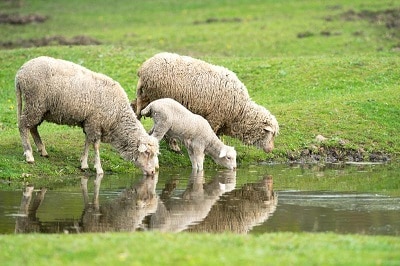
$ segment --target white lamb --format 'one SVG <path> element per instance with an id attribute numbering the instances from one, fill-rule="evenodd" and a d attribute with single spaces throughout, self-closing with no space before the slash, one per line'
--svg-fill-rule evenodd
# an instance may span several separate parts
<path id="1" fill-rule="evenodd" d="M 223 144 L 216 135 L 207 121 L 202 117 L 191 112 L 175 100 L 168 98 L 163 98 L 151 102 L 146 108 L 141 111 L 141 115 L 153 117 L 154 125 L 150 132 L 150 134 L 160 140 L 166 135 L 169 137 L 179 139 L 186 146 L 192 164 L 192 168 L 202 171 L 205 153 L 211 156 L 215 162 L 229 169 L 236 169 L 236 152 L 234 148 Z"/>
<path id="2" fill-rule="evenodd" d="M 17 99 L 18 124 L 25 156 L 28 163 L 33 163 L 34 159 L 29 139 L 30 132 L 41 155 L 47 158 L 48 154 L 38 132 L 38 127 L 44 120 L 58 124 L 82 127 L 86 136 L 84 152 L 81 158 L 81 169 L 88 169 L 88 154 L 89 144 L 93 142 L 95 153 L 95 167 L 98 177 L 104 175 L 100 160 L 99 147 L 101 142 L 109 143 L 116 148 L 124 159 L 131 161 L 142 170 L 145 175 L 154 174 L 158 164 L 157 154 L 159 153 L 158 140 L 148 135 L 142 125 L 137 119 L 131 107 L 126 93 L 119 83 L 104 75 L 93 72 L 79 65 L 66 61 L 43 56 L 28 61 L 20 68 L 16 75 L 15 84 Z M 22 111 L 23 98 L 26 102 Z"/>

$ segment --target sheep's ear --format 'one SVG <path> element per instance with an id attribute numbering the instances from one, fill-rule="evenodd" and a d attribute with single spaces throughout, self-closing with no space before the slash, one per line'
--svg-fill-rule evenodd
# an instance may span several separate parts
<path id="1" fill-rule="evenodd" d="M 138 151 L 141 152 L 145 152 L 147 150 L 147 146 L 144 144 L 140 144 L 138 148 Z"/>
<path id="2" fill-rule="evenodd" d="M 271 126 L 266 126 L 264 129 L 264 130 L 269 132 L 273 132 L 273 130 Z"/>
<path id="3" fill-rule="evenodd" d="M 227 151 L 226 148 L 222 148 L 224 149 L 221 149 L 219 156 L 219 158 L 222 158 L 226 156 L 227 155 Z"/>

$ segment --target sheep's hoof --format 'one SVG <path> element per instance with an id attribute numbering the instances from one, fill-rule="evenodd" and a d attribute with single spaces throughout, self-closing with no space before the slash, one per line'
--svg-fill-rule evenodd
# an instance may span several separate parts
<path id="1" fill-rule="evenodd" d="M 26 162 L 29 164 L 34 164 L 34 160 L 30 160 Z"/>
<path id="2" fill-rule="evenodd" d="M 41 153 L 41 157 L 49 158 L 48 157 L 50 156 L 47 154 L 42 155 Z"/>
<path id="3" fill-rule="evenodd" d="M 88 172 L 89 168 L 84 168 L 80 167 L 81 172 Z"/>

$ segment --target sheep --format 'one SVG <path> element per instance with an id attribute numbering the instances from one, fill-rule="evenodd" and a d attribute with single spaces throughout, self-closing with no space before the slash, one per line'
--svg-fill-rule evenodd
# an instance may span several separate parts
<path id="1" fill-rule="evenodd" d="M 102 74 L 93 72 L 79 65 L 66 61 L 49 57 L 41 56 L 26 62 L 18 71 L 15 78 L 15 84 L 17 104 L 18 125 L 25 157 L 28 163 L 33 163 L 34 159 L 29 139 L 29 130 L 41 155 L 47 157 L 47 152 L 38 131 L 38 127 L 43 121 L 81 127 L 86 135 L 84 149 L 81 159 L 81 166 L 83 170 L 88 169 L 88 157 L 89 145 L 93 143 L 95 154 L 95 166 L 97 177 L 103 177 L 103 170 L 101 165 L 99 149 L 100 142 L 109 143 L 117 150 L 124 159 L 131 161 L 142 170 L 144 175 L 152 175 L 158 167 L 158 157 L 159 149 L 158 140 L 148 135 L 141 123 L 137 119 L 131 107 L 126 93 L 119 83 Z M 24 110 L 21 109 L 24 103 Z"/>
<path id="2" fill-rule="evenodd" d="M 137 85 L 136 98 L 132 103 L 132 107 L 136 107 L 136 114 L 140 120 L 140 113 L 150 102 L 160 98 L 173 98 L 194 113 L 203 116 L 209 123 L 217 135 L 227 135 L 241 140 L 246 144 L 254 145 L 262 149 L 266 152 L 271 152 L 274 147 L 274 139 L 280 130 L 276 117 L 263 107 L 252 101 L 245 86 L 232 71 L 220 66 L 216 66 L 203 61 L 186 56 L 165 52 L 157 54 L 143 63 L 138 71 L 139 80 Z"/>
<path id="3" fill-rule="evenodd" d="M 211 156 L 215 162 L 231 170 L 236 168 L 236 152 L 234 147 L 224 145 L 220 139 L 216 136 L 208 122 L 202 117 L 191 112 L 179 103 L 171 98 L 164 98 L 153 101 L 141 111 L 141 115 L 145 116 L 149 116 L 153 118 L 154 122 L 153 128 L 151 129 L 150 134 L 160 140 L 166 135 L 173 138 L 179 139 L 186 146 L 192 165 L 192 169 L 203 170 L 203 165 L 205 153 Z"/>

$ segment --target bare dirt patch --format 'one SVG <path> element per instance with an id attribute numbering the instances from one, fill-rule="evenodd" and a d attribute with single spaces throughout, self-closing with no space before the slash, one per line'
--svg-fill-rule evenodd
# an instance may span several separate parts
<path id="1" fill-rule="evenodd" d="M 382 25 L 383 24 L 389 29 L 400 29 L 400 8 L 395 9 L 389 9 L 381 11 L 371 11 L 365 10 L 358 12 L 351 10 L 345 12 L 341 14 L 341 18 L 347 21 L 352 21 L 362 19 L 370 21 L 370 22 Z"/>
<path id="2" fill-rule="evenodd" d="M 63 36 L 47 36 L 42 38 L 34 39 L 21 39 L 14 41 L 0 42 L 0 47 L 8 49 L 14 49 L 12 48 L 22 47 L 26 48 L 33 47 L 49 46 L 60 45 L 98 45 L 102 43 L 95 39 L 88 36 L 82 35 L 78 35 L 80 36 L 75 36 L 71 38 L 67 38 Z"/>
<path id="3" fill-rule="evenodd" d="M 348 141 L 340 139 L 328 139 L 318 135 L 315 140 L 315 141 L 303 149 L 296 151 L 287 151 L 287 158 L 290 162 L 301 163 L 314 163 L 323 162 L 327 163 L 350 162 L 387 162 L 391 160 L 390 155 L 383 152 L 368 152 L 361 148 L 351 147 Z"/>
<path id="4" fill-rule="evenodd" d="M 48 18 L 49 17 L 37 14 L 19 15 L 21 14 L 10 14 L 0 13 L 0 24 L 22 25 L 33 23 L 41 23 L 45 22 Z"/>
<path id="5" fill-rule="evenodd" d="M 212 17 L 202 21 L 195 21 L 192 23 L 196 25 L 199 24 L 204 24 L 221 23 L 241 23 L 243 21 L 242 19 L 237 17 L 229 18 L 218 18 Z"/>

